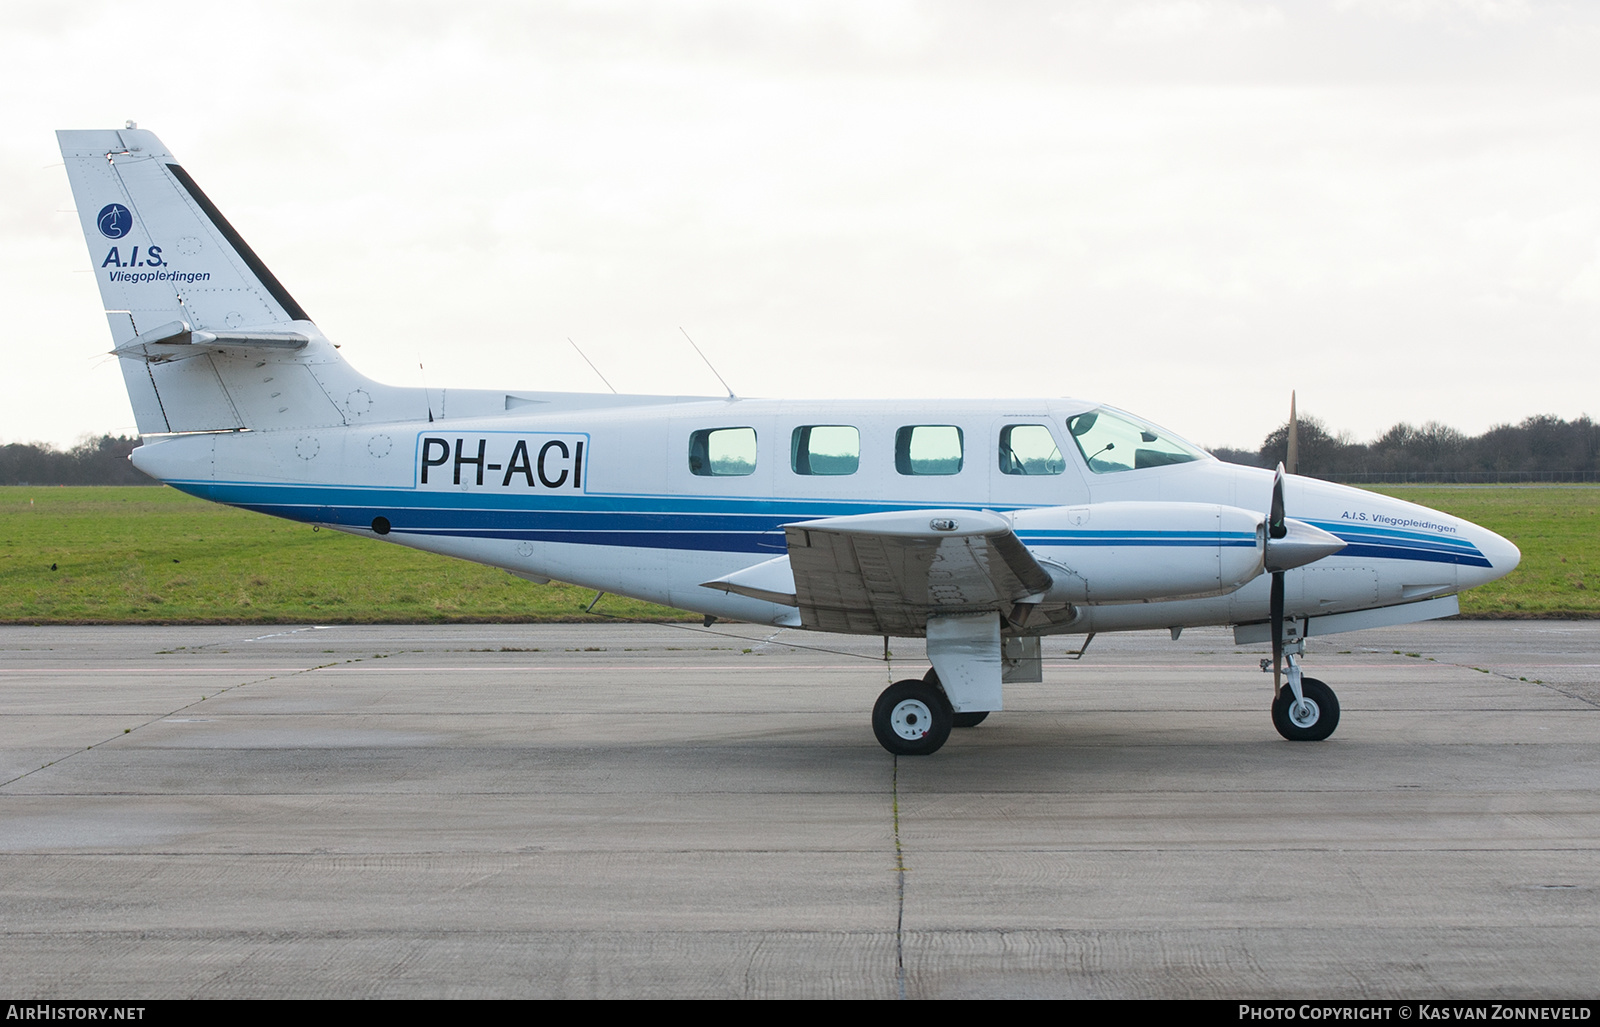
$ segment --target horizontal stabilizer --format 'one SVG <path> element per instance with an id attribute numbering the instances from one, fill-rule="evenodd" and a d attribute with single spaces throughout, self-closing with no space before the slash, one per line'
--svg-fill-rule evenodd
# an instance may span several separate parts
<path id="1" fill-rule="evenodd" d="M 934 509 L 835 517 L 784 525 L 797 604 L 805 627 L 846 633 L 922 635 L 930 616 L 1010 610 L 1017 602 L 1047 592 L 1053 578 L 1028 552 L 1005 517 L 985 511 Z"/>
<path id="2" fill-rule="evenodd" d="M 216 331 L 194 330 L 187 322 L 179 320 L 170 322 L 135 336 L 112 351 L 114 355 L 156 362 L 177 359 L 194 354 L 204 347 L 289 350 L 305 348 L 310 342 L 309 336 L 298 332 L 269 329 L 220 330 Z"/>

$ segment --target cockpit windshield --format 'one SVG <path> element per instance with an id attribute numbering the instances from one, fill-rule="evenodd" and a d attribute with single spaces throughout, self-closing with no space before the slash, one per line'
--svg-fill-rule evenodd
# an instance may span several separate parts
<path id="1" fill-rule="evenodd" d="M 1184 463 L 1204 458 L 1204 452 L 1164 430 L 1125 413 L 1106 407 L 1067 418 L 1068 431 L 1092 472 L 1102 474 Z"/>

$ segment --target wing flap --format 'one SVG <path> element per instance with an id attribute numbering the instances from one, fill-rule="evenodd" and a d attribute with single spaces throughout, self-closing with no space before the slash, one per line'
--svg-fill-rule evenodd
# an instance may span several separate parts
<path id="1" fill-rule="evenodd" d="M 796 604 L 805 627 L 844 633 L 922 635 L 930 616 L 1010 610 L 1015 603 L 1048 591 L 1052 578 L 1015 535 L 1008 520 L 998 514 L 967 510 L 916 510 L 821 519 L 785 525 Z"/>

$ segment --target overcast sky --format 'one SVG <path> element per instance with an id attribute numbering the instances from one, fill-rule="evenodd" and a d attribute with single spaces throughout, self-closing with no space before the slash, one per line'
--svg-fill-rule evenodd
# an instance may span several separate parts
<path id="1" fill-rule="evenodd" d="M 566 340 L 573 337 L 621 392 L 721 393 L 677 331 L 685 327 L 740 395 L 786 397 L 1083 396 L 1131 409 L 1201 444 L 1254 446 L 1285 417 L 1291 388 L 1305 411 L 1364 440 L 1397 421 L 1440 420 L 1471 433 L 1536 413 L 1600 415 L 1600 4 L 1486 0 L 1124 0 L 1072 3 L 721 2 L 441 3 L 1 3 L 0 288 L 6 301 L 0 440 L 70 443 L 87 434 L 135 432 L 52 130 L 120 127 L 127 118 L 158 134 L 308 312 L 361 371 L 392 384 L 603 390 Z"/>

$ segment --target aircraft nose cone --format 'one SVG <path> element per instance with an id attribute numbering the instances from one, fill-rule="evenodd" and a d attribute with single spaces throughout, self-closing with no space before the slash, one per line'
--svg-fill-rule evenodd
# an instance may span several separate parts
<path id="1" fill-rule="evenodd" d="M 1493 532 L 1479 527 L 1473 542 L 1492 566 L 1488 568 L 1478 568 L 1481 577 L 1477 584 L 1497 579 L 1509 573 L 1519 565 L 1521 557 L 1520 550 L 1513 543 Z"/>

